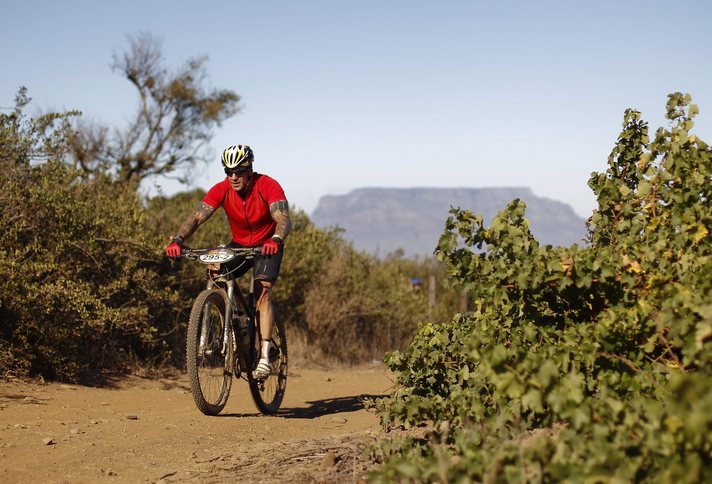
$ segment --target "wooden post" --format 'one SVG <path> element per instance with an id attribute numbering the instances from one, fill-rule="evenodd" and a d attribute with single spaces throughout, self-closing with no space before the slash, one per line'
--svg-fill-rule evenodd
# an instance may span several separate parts
<path id="1" fill-rule="evenodd" d="M 432 273 L 428 280 L 428 316 L 431 321 L 434 316 L 434 309 L 436 301 L 436 290 L 435 286 L 436 282 L 435 277 Z"/>
<path id="2" fill-rule="evenodd" d="M 466 291 L 462 290 L 462 291 L 460 295 L 460 313 L 463 314 L 467 313 L 468 309 L 468 297 Z"/>

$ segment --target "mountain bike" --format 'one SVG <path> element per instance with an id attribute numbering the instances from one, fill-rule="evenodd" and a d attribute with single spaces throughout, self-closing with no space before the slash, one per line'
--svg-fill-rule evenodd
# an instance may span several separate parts
<path id="1" fill-rule="evenodd" d="M 255 307 L 254 286 L 254 270 L 250 270 L 251 278 L 248 291 L 245 295 L 237 283 L 236 270 L 229 271 L 225 264 L 240 256 L 239 264 L 247 264 L 260 252 L 260 248 L 231 248 L 220 246 L 215 248 L 199 249 L 183 248 L 181 256 L 209 265 L 207 287 L 197 296 L 191 311 L 187 332 L 186 361 L 191 390 L 196 405 L 201 412 L 207 415 L 217 415 L 222 411 L 229 397 L 233 377 L 246 379 L 252 398 L 260 412 L 267 414 L 275 413 L 280 407 L 286 389 L 288 362 L 287 341 L 283 323 L 275 316 L 271 334 L 271 348 L 269 357 L 274 370 L 266 379 L 254 379 L 253 372 L 260 357 L 260 327 Z"/>

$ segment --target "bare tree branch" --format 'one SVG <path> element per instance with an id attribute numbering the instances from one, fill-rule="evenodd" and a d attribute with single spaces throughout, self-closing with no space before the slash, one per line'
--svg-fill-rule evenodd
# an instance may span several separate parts
<path id="1" fill-rule="evenodd" d="M 111 66 L 113 70 L 122 74 L 138 90 L 139 106 L 133 120 L 125 129 L 111 132 L 106 128 L 77 123 L 78 132 L 73 152 L 74 164 L 89 172 L 109 170 L 126 180 L 140 180 L 150 176 L 167 175 L 206 160 L 205 149 L 213 134 L 213 129 L 239 111 L 239 96 L 231 90 L 209 90 L 205 87 L 208 78 L 206 68 L 207 56 L 191 58 L 178 70 L 171 72 L 166 69 L 160 41 L 146 32 L 129 38 L 129 48 L 122 53 L 114 55 Z"/>

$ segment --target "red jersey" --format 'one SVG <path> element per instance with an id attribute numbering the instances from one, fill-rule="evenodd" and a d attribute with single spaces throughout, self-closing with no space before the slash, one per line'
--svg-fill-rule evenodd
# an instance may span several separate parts
<path id="1" fill-rule="evenodd" d="M 232 234 L 233 241 L 245 246 L 257 246 L 262 244 L 274 234 L 276 224 L 270 213 L 269 206 L 276 201 L 287 200 L 282 188 L 277 181 L 266 175 L 253 173 L 244 198 L 231 187 L 228 177 L 212 187 L 202 201 L 216 209 L 221 205 L 227 214 Z"/>

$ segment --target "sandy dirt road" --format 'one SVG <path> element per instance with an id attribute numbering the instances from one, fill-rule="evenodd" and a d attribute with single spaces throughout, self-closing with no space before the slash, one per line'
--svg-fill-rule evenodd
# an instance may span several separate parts
<path id="1" fill-rule="evenodd" d="M 103 482 L 357 482 L 364 476 L 360 445 L 374 440 L 379 430 L 377 417 L 363 408 L 362 398 L 387 395 L 393 384 L 382 365 L 351 370 L 327 371 L 291 368 L 285 399 L 277 416 L 261 416 L 251 401 L 247 383 L 235 380 L 229 402 L 219 417 L 207 417 L 198 412 L 193 402 L 186 375 L 157 379 L 125 378 L 101 388 L 59 384 L 42 384 L 14 381 L 0 382 L 0 483 L 33 482 L 52 483 Z"/>

